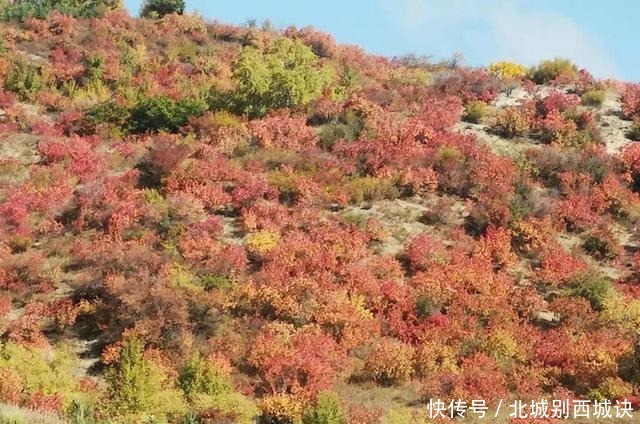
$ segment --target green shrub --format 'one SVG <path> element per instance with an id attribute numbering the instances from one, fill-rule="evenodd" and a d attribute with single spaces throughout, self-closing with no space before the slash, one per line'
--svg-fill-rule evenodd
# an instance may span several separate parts
<path id="1" fill-rule="evenodd" d="M 160 18 L 172 13 L 183 14 L 185 9 L 185 0 L 145 0 L 142 7 L 140 14 L 142 17 L 151 18 Z"/>
<path id="2" fill-rule="evenodd" d="M 233 391 L 231 385 L 227 378 L 210 363 L 198 353 L 194 353 L 189 359 L 183 367 L 179 379 L 179 384 L 186 395 L 197 393 L 209 395 L 216 395 Z"/>
<path id="3" fill-rule="evenodd" d="M 339 401 L 338 397 L 335 393 L 327 392 L 322 392 L 318 397 L 316 404 L 304 413 L 302 419 L 302 424 L 347 424 L 347 420 Z"/>
<path id="4" fill-rule="evenodd" d="M 120 4 L 120 0 L 15 0 L 1 11 L 1 16 L 4 21 L 13 20 L 23 21 L 30 17 L 45 19 L 52 11 L 57 10 L 64 14 L 82 18 L 88 18 L 102 15 L 105 11 L 116 9 Z"/>
<path id="5" fill-rule="evenodd" d="M 604 90 L 598 89 L 591 89 L 582 94 L 581 99 L 583 105 L 589 106 L 593 106 L 597 107 L 601 106 L 605 99 L 606 94 Z"/>
<path id="6" fill-rule="evenodd" d="M 191 397 L 191 404 L 194 409 L 202 413 L 208 417 L 212 417 L 211 422 L 227 422 L 237 424 L 254 424 L 256 417 L 259 413 L 258 409 L 252 400 L 241 394 L 236 392 L 229 392 L 211 396 L 212 395 L 197 394 Z"/>
<path id="7" fill-rule="evenodd" d="M 320 66 L 317 58 L 310 48 L 300 41 L 287 38 L 280 38 L 270 43 L 263 51 L 249 45 L 243 49 L 234 67 L 233 71 L 237 86 L 233 93 L 214 93 L 211 101 L 214 108 L 228 108 L 239 114 L 247 114 L 252 117 L 263 116 L 270 110 L 305 105 L 319 96 L 331 80 L 331 68 Z"/>
<path id="8" fill-rule="evenodd" d="M 73 369 L 76 359 L 68 349 L 59 347 L 51 351 L 34 347 L 27 347 L 10 342 L 0 346 L 0 369 L 7 368 L 13 371 L 19 378 L 22 383 L 27 394 L 37 392 L 60 395 L 66 400 L 70 400 L 77 392 L 76 382 L 73 377 Z"/>
<path id="9" fill-rule="evenodd" d="M 639 141 L 640 141 L 640 120 L 635 120 L 626 135 L 630 140 Z"/>
<path id="10" fill-rule="evenodd" d="M 363 118 L 350 109 L 342 112 L 338 118 L 322 126 L 319 135 L 319 143 L 321 147 L 327 150 L 331 150 L 337 141 L 344 140 L 353 141 L 357 139 L 362 131 L 365 130 L 365 122 Z"/>
<path id="11" fill-rule="evenodd" d="M 476 124 L 481 122 L 483 118 L 487 115 L 488 111 L 488 106 L 484 101 L 470 101 L 465 108 L 465 113 L 463 119 L 467 122 L 474 123 Z"/>
<path id="12" fill-rule="evenodd" d="M 85 125 L 88 129 L 95 130 L 95 127 L 101 124 L 109 124 L 117 127 L 121 127 L 125 126 L 130 117 L 129 109 L 124 106 L 112 101 L 108 101 L 106 102 L 100 103 L 92 107 L 85 113 L 84 120 Z"/>
<path id="13" fill-rule="evenodd" d="M 210 291 L 216 289 L 222 290 L 227 289 L 233 287 L 235 282 L 233 276 L 227 276 L 212 274 L 204 274 L 200 276 L 200 284 L 206 291 Z"/>
<path id="14" fill-rule="evenodd" d="M 606 299 L 612 289 L 611 283 L 603 276 L 597 275 L 584 274 L 577 277 L 569 283 L 570 295 L 575 296 L 582 297 L 590 302 L 592 308 L 597 311 L 602 310 Z"/>
<path id="15" fill-rule="evenodd" d="M 618 255 L 616 239 L 607 233 L 593 233 L 586 236 L 583 243 L 583 247 L 588 254 L 598 260 L 612 260 Z"/>
<path id="16" fill-rule="evenodd" d="M 118 414 L 142 412 L 149 410 L 152 404 L 152 398 L 161 391 L 161 380 L 154 371 L 151 363 L 143 357 L 143 342 L 136 338 L 129 338 L 123 345 L 117 362 L 105 372 L 105 379 L 108 385 L 108 393 L 113 406 Z"/>
<path id="17" fill-rule="evenodd" d="M 93 416 L 93 410 L 92 406 L 86 403 L 81 402 L 77 400 L 74 400 L 71 405 L 69 409 L 69 424 L 92 424 L 96 423 L 96 422 Z"/>
<path id="18" fill-rule="evenodd" d="M 189 118 L 202 115 L 206 109 L 206 105 L 198 100 L 188 99 L 184 99 L 176 101 L 167 97 L 152 97 L 142 101 L 132 108 L 131 113 L 130 128 L 133 133 L 156 132 L 160 131 L 169 132 L 176 132 L 188 122 Z"/>
<path id="19" fill-rule="evenodd" d="M 530 72 L 530 77 L 536 84 L 546 84 L 552 81 L 562 74 L 570 76 L 577 76 L 578 72 L 578 68 L 570 60 L 561 58 L 554 58 L 556 59 L 542 61 L 539 65 Z"/>
<path id="20" fill-rule="evenodd" d="M 9 91 L 16 93 L 21 100 L 27 100 L 45 86 L 45 79 L 43 78 L 42 71 L 40 67 L 29 63 L 23 60 L 17 60 L 4 81 L 4 88 Z"/>
<path id="21" fill-rule="evenodd" d="M 360 203 L 364 201 L 370 201 L 386 199 L 393 199 L 398 197 L 400 193 L 391 180 L 382 179 L 368 176 L 349 180 L 344 186 L 344 190 L 348 198 L 350 203 Z"/>

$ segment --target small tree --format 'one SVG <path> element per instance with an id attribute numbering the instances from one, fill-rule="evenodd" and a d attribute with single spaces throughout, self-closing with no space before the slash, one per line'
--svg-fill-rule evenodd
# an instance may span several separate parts
<path id="1" fill-rule="evenodd" d="M 222 393 L 231 392 L 232 388 L 230 383 L 225 376 L 210 363 L 198 353 L 194 353 L 191 357 L 185 364 L 179 376 L 179 385 L 187 395 L 198 393 L 203 393 L 209 395 L 218 395 Z"/>
<path id="2" fill-rule="evenodd" d="M 234 67 L 234 76 L 237 82 L 237 89 L 229 98 L 224 93 L 213 99 L 213 103 L 221 103 L 214 106 L 231 108 L 238 113 L 245 113 L 253 117 L 262 116 L 272 109 L 295 107 L 301 105 L 305 105 L 319 96 L 332 78 L 329 69 L 319 66 L 317 57 L 311 49 L 298 40 L 292 40 L 288 38 L 278 38 L 263 50 L 259 50 L 254 47 L 245 47 Z"/>
<path id="3" fill-rule="evenodd" d="M 184 99 L 176 101 L 168 97 L 161 96 L 159 97 L 153 97 L 143 100 L 132 108 L 131 113 L 131 121 L 130 126 L 132 132 L 137 133 L 162 131 L 167 132 L 177 132 L 179 128 L 183 126 L 188 122 L 189 118 L 202 115 L 206 109 L 206 106 L 198 100 Z"/>
<path id="4" fill-rule="evenodd" d="M 161 18 L 168 14 L 175 13 L 181 15 L 184 13 L 185 8 L 185 4 L 184 0 L 145 0 L 140 14 L 142 17 L 151 18 Z"/>
<path id="5" fill-rule="evenodd" d="M 115 407 L 128 412 L 135 412 L 144 411 L 150 404 L 152 395 L 160 389 L 159 384 L 153 380 L 153 373 L 151 365 L 143 356 L 143 345 L 142 341 L 136 338 L 131 338 L 126 341 L 122 347 L 118 361 L 106 372 L 105 377 L 108 384 L 108 391 Z"/>
<path id="6" fill-rule="evenodd" d="M 303 415 L 302 420 L 302 424 L 346 424 L 347 420 L 337 395 L 331 392 L 321 392 L 315 405 L 307 410 Z"/>

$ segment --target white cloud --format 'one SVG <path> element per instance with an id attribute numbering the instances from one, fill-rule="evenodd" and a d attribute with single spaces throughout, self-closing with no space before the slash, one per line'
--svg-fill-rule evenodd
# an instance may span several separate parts
<path id="1" fill-rule="evenodd" d="M 617 73 L 615 64 L 603 44 L 585 31 L 572 18 L 550 11 L 523 11 L 514 0 L 448 0 L 383 0 L 387 12 L 401 23 L 404 29 L 414 36 L 442 40 L 444 30 L 445 36 L 455 39 L 465 39 L 473 45 L 459 47 L 470 49 L 487 61 L 502 60 L 511 60 L 530 65 L 537 63 L 541 60 L 558 56 L 569 58 L 595 75 L 602 77 L 615 77 Z M 474 36 L 464 36 L 467 31 L 478 32 L 478 27 L 482 27 L 491 41 L 491 45 L 486 45 L 487 37 L 480 40 L 474 40 Z"/>

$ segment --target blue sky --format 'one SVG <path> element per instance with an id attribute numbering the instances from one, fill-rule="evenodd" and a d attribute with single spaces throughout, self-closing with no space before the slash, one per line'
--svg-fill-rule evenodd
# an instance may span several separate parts
<path id="1" fill-rule="evenodd" d="M 280 28 L 293 24 L 299 27 L 310 25 L 333 34 L 340 43 L 359 44 L 371 53 L 395 56 L 411 53 L 431 56 L 436 59 L 449 58 L 454 53 L 461 53 L 469 65 L 487 64 L 497 60 L 511 60 L 530 65 L 542 59 L 558 56 L 568 57 L 600 77 L 611 77 L 632 81 L 640 81 L 640 26 L 637 21 L 640 14 L 640 2 L 633 0 L 367 0 L 329 0 L 309 2 L 298 0 L 246 0 L 202 1 L 186 0 L 189 11 L 196 11 L 208 19 L 217 19 L 229 23 L 242 24 L 251 18 L 260 22 L 267 18 Z M 124 0 L 132 14 L 139 12 L 141 0 Z"/>

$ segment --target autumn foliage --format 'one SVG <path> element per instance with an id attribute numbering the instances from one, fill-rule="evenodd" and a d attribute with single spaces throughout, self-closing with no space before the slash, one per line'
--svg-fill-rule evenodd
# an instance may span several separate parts
<path id="1" fill-rule="evenodd" d="M 624 119 L 640 117 L 640 88 L 599 81 L 566 60 L 548 60 L 529 70 L 507 61 L 481 69 L 411 57 L 389 59 L 336 43 L 333 37 L 311 28 L 274 29 L 270 24 L 235 27 L 190 14 L 158 13 L 137 20 L 109 2 L 94 10 L 73 2 L 21 16 L 17 3 L 7 8 L 0 47 L 0 402 L 59 416 L 72 422 L 223 422 L 254 423 L 403 423 L 420 414 L 430 399 L 484 399 L 492 406 L 509 397 L 531 399 L 560 394 L 577 398 L 620 399 L 639 394 L 640 256 L 636 251 L 640 185 L 640 146 L 607 144 L 604 118 L 589 97 L 618 90 Z M 380 396 L 396 392 L 404 395 L 391 401 Z"/>

